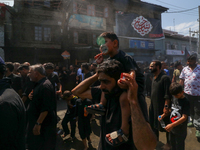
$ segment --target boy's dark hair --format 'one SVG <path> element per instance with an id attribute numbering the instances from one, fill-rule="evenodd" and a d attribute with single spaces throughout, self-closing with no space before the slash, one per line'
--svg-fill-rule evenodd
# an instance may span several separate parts
<path id="1" fill-rule="evenodd" d="M 14 66 L 12 62 L 6 62 L 5 65 L 6 63 L 6 68 L 8 68 L 10 72 L 13 72 L 14 68 Z"/>
<path id="2" fill-rule="evenodd" d="M 0 64 L 0 74 L 3 75 L 4 75 L 4 74 L 6 70 L 6 66 L 2 64 Z"/>
<path id="3" fill-rule="evenodd" d="M 195 60 L 196 62 L 197 58 L 197 55 L 195 54 L 190 55 L 187 59 L 188 60 Z"/>
<path id="4" fill-rule="evenodd" d="M 46 69 L 54 69 L 54 64 L 50 62 L 46 63 L 44 65 L 45 70 Z"/>
<path id="5" fill-rule="evenodd" d="M 18 70 L 23 70 L 23 68 L 27 70 L 29 70 L 29 66 L 25 64 L 21 64 L 18 68 Z"/>
<path id="6" fill-rule="evenodd" d="M 119 40 L 117 36 L 114 32 L 103 32 L 99 37 L 107 38 L 111 40 L 112 41 L 117 40 L 118 42 L 118 48 L 119 46 Z"/>
<path id="7" fill-rule="evenodd" d="M 87 70 L 89 70 L 89 63 L 82 63 L 82 67 L 86 69 Z"/>
<path id="8" fill-rule="evenodd" d="M 159 66 L 159 69 L 161 69 L 162 65 L 160 61 L 156 60 L 151 62 L 155 62 L 155 66 Z"/>
<path id="9" fill-rule="evenodd" d="M 181 84 L 174 82 L 170 85 L 170 86 L 169 90 L 172 95 L 176 95 L 182 92 L 183 90 L 183 88 Z"/>
<path id="10" fill-rule="evenodd" d="M 124 71 L 123 66 L 119 61 L 112 59 L 114 60 L 109 60 L 105 61 L 98 66 L 97 69 L 97 73 L 104 73 L 112 78 L 113 78 L 117 81 L 120 77 L 121 73 Z"/>
<path id="11" fill-rule="evenodd" d="M 177 68 L 180 64 L 181 66 L 181 62 L 177 61 L 175 63 L 175 68 Z"/>
<path id="12" fill-rule="evenodd" d="M 68 98 L 73 94 L 71 92 L 67 90 L 68 91 L 64 91 L 63 95 L 63 99 Z"/>

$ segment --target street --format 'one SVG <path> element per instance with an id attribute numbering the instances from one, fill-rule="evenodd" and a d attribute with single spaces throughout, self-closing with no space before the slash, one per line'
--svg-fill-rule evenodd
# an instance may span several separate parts
<path id="1" fill-rule="evenodd" d="M 78 132 L 78 129 L 76 129 L 76 137 L 74 141 L 73 142 L 67 141 L 67 138 L 69 138 L 69 135 L 63 139 L 62 137 L 61 139 L 61 135 L 57 135 L 57 139 L 56 150 L 83 150 L 83 144 Z M 100 116 L 96 116 L 94 120 L 91 123 L 92 131 L 93 131 L 91 135 L 92 144 L 90 146 L 88 150 L 97 150 L 98 146 L 99 138 L 100 124 L 99 122 Z M 187 135 L 188 133 L 185 143 L 185 150 L 199 150 L 200 144 L 197 140 L 195 136 L 195 129 L 194 127 L 186 129 L 188 130 Z M 66 110 L 66 102 L 62 100 L 60 101 L 61 100 L 57 101 L 57 112 L 58 116 L 62 119 L 64 117 Z M 160 132 L 160 137 L 156 150 L 163 150 L 162 147 L 166 142 L 166 140 L 165 133 Z M 62 129 L 61 122 L 62 121 L 61 119 L 57 125 L 58 130 L 61 129 Z M 146 98 L 147 106 L 151 105 L 150 104 L 150 99 L 148 98 Z"/>

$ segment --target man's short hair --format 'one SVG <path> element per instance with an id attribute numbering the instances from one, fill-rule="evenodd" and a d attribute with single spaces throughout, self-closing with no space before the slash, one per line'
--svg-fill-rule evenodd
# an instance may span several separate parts
<path id="1" fill-rule="evenodd" d="M 5 65 L 6 63 L 6 68 L 8 68 L 10 72 L 13 72 L 14 68 L 14 66 L 12 62 L 6 62 Z"/>
<path id="2" fill-rule="evenodd" d="M 114 32 L 103 32 L 99 37 L 107 38 L 111 40 L 112 41 L 117 40 L 118 42 L 118 48 L 119 46 L 119 40 L 117 36 Z"/>
<path id="3" fill-rule="evenodd" d="M 183 88 L 181 84 L 174 82 L 170 85 L 170 86 L 169 90 L 172 95 L 176 95 L 182 92 L 183 90 Z"/>
<path id="4" fill-rule="evenodd" d="M 187 59 L 188 60 L 195 60 L 196 62 L 197 58 L 197 55 L 195 54 L 190 55 Z"/>
<path id="5" fill-rule="evenodd" d="M 181 66 L 181 62 L 177 61 L 176 61 L 174 66 L 175 66 L 176 69 L 180 64 Z"/>
<path id="6" fill-rule="evenodd" d="M 160 61 L 156 60 L 151 62 L 155 62 L 155 66 L 159 66 L 159 69 L 161 69 L 162 65 Z"/>
<path id="7" fill-rule="evenodd" d="M 21 64 L 18 68 L 18 70 L 23 70 L 24 69 L 29 70 L 29 66 L 25 64 Z"/>
<path id="8" fill-rule="evenodd" d="M 30 66 L 30 70 L 31 68 L 33 71 L 37 71 L 38 72 L 42 75 L 45 76 L 46 74 L 45 75 L 45 70 L 42 64 L 38 64 Z"/>
<path id="9" fill-rule="evenodd" d="M 89 70 L 89 63 L 82 63 L 82 67 L 86 69 L 87 70 Z"/>
<path id="10" fill-rule="evenodd" d="M 64 91 L 62 98 L 65 99 L 65 98 L 69 98 L 72 94 L 70 91 L 66 90 L 67 91 Z"/>
<path id="11" fill-rule="evenodd" d="M 45 70 L 46 69 L 54 69 L 54 64 L 50 62 L 46 63 L 44 65 Z"/>
<path id="12" fill-rule="evenodd" d="M 170 66 L 173 66 L 174 65 L 173 61 L 171 64 L 170 62 Z"/>
<path id="13" fill-rule="evenodd" d="M 124 71 L 123 66 L 119 61 L 113 59 L 111 60 L 107 60 L 100 64 L 97 68 L 97 73 L 104 73 L 112 78 L 113 78 L 117 81 L 120 77 L 121 73 Z"/>

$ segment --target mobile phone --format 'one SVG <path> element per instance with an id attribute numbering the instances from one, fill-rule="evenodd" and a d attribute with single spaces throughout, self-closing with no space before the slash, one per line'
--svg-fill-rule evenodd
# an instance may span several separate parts
<path id="1" fill-rule="evenodd" d="M 122 72 L 120 78 L 123 79 L 125 79 L 125 77 Z"/>

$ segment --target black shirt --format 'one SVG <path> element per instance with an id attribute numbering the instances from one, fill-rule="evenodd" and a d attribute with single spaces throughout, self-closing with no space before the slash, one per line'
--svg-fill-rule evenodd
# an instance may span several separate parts
<path id="1" fill-rule="evenodd" d="M 152 84 L 151 97 L 151 101 L 150 110 L 151 114 L 149 115 L 150 123 L 151 125 L 157 129 L 161 129 L 158 123 L 158 119 L 157 119 L 159 115 L 163 114 L 163 110 L 166 98 L 167 99 L 171 100 L 171 95 L 169 91 L 169 89 L 171 82 L 169 76 L 165 74 L 165 73 L 161 71 L 161 73 L 157 76 L 156 80 L 153 76 Z M 151 121 L 152 120 L 154 121 Z"/>
<path id="2" fill-rule="evenodd" d="M 138 93 L 143 93 L 144 89 L 144 76 L 141 72 L 140 69 L 135 61 L 131 56 L 120 50 L 119 51 L 115 56 L 107 58 L 110 59 L 114 59 L 122 63 L 123 67 L 125 72 L 128 73 L 131 71 L 135 70 L 136 74 L 136 81 L 138 85 Z"/>
<path id="3" fill-rule="evenodd" d="M 2 80 L 0 80 L 0 118 L 1 122 L 0 123 L 0 149 L 3 150 L 25 150 L 25 108 L 23 103 L 20 97 L 19 96 L 14 90 L 10 88 L 10 84 L 4 79 Z"/>
<path id="4" fill-rule="evenodd" d="M 121 150 L 123 149 L 132 150 L 136 149 L 133 142 L 132 133 L 132 129 L 131 124 L 130 122 L 129 141 L 117 147 L 113 147 L 108 144 L 105 140 L 105 135 L 114 131 L 118 131 L 121 127 L 122 120 L 121 117 L 121 109 L 119 100 L 120 94 L 124 91 L 117 91 L 118 95 L 107 98 L 106 97 L 107 101 L 106 107 L 107 107 L 106 111 L 106 115 L 102 116 L 101 121 L 101 130 L 99 146 L 98 150 Z M 147 108 L 146 103 L 144 98 L 140 98 L 139 104 L 142 112 L 146 121 L 148 121 Z M 101 90 L 98 88 L 91 88 L 92 97 L 95 101 L 96 100 L 101 98 Z M 144 95 L 139 95 L 142 96 Z"/>
<path id="5" fill-rule="evenodd" d="M 11 86 L 18 94 L 19 90 L 23 89 L 22 88 L 21 84 L 21 80 L 20 76 L 16 75 L 12 73 L 12 74 L 7 77 L 11 79 Z"/>
<path id="6" fill-rule="evenodd" d="M 174 122 L 181 118 L 183 114 L 184 114 L 188 116 L 190 115 L 190 105 L 189 101 L 185 96 L 183 99 L 179 99 L 173 98 L 172 102 L 171 111 L 170 120 L 172 124 Z M 175 134 L 185 134 L 187 131 L 187 126 L 188 118 L 186 121 L 179 125 L 173 128 L 171 132 L 173 132 Z"/>
<path id="7" fill-rule="evenodd" d="M 173 76 L 174 68 L 170 67 L 168 69 L 170 78 L 172 81 Z"/>
<path id="8" fill-rule="evenodd" d="M 55 118 L 55 101 L 54 96 L 55 98 L 55 93 L 53 89 L 53 86 L 49 80 L 45 78 L 44 78 L 37 82 L 34 89 L 33 90 L 33 98 L 30 102 L 27 112 L 28 112 L 28 121 L 31 127 L 30 126 L 30 130 L 32 130 L 39 116 L 42 112 L 48 111 L 48 113 L 44 120 L 42 124 L 42 127 L 47 126 L 54 124 L 56 119 Z"/>
<path id="9" fill-rule="evenodd" d="M 86 79 L 90 77 L 91 76 L 92 76 L 91 72 L 89 72 L 85 74 L 84 79 Z"/>
<path id="10" fill-rule="evenodd" d="M 23 96 L 27 96 L 28 98 L 28 96 L 34 87 L 35 83 L 31 81 L 30 80 L 29 76 L 25 76 L 27 77 L 21 77 L 21 82 L 22 86 Z"/>
<path id="11" fill-rule="evenodd" d="M 76 108 L 76 104 L 77 98 L 75 95 L 70 101 L 70 102 L 73 106 L 74 107 L 67 106 L 67 110 L 66 113 L 68 117 L 75 117 L 76 113 L 75 115 Z"/>
<path id="12" fill-rule="evenodd" d="M 56 88 L 55 90 L 55 84 L 61 83 L 60 82 L 60 81 L 58 77 L 59 76 L 54 73 L 52 73 L 47 77 L 52 84 L 55 92 Z"/>

